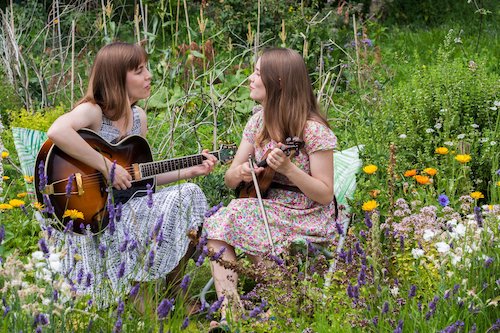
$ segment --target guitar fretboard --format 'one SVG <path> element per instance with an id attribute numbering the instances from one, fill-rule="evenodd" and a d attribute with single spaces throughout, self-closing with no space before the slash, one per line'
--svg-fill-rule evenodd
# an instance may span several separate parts
<path id="1" fill-rule="evenodd" d="M 201 164 L 206 159 L 203 155 L 199 154 L 200 155 L 193 155 L 184 157 L 154 162 L 145 163 L 141 163 L 139 167 L 143 178 L 149 177 L 168 172 L 182 169 L 194 166 Z M 217 158 L 219 158 L 219 151 L 208 153 L 213 155 Z"/>

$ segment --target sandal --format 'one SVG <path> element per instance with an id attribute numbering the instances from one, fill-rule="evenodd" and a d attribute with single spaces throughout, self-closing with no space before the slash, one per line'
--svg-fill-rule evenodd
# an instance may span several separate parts
<path id="1" fill-rule="evenodd" d="M 221 319 L 219 322 L 213 321 L 210 323 L 210 325 L 211 326 L 208 331 L 210 333 L 218 333 L 231 332 L 230 328 L 225 318 L 221 318 Z"/>

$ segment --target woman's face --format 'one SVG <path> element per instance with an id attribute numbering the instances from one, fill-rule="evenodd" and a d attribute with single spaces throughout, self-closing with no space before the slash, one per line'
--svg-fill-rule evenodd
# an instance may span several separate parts
<path id="1" fill-rule="evenodd" d="M 131 105 L 139 100 L 147 98 L 150 96 L 150 85 L 152 77 L 146 66 L 146 63 L 143 63 L 136 69 L 128 71 L 126 77 L 126 89 Z"/>
<path id="2" fill-rule="evenodd" d="M 260 58 L 259 58 L 255 66 L 254 72 L 249 76 L 250 86 L 250 97 L 254 100 L 260 103 L 261 103 L 265 100 L 266 94 L 266 90 L 262 81 L 260 73 L 260 66 L 261 62 Z"/>

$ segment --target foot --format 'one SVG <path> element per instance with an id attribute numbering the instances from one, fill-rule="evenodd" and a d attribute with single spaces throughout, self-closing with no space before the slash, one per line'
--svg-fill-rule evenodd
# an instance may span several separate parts
<path id="1" fill-rule="evenodd" d="M 231 332 L 227 322 L 225 318 L 222 318 L 219 322 L 215 321 L 211 321 L 210 324 L 209 333 L 210 333 Z"/>

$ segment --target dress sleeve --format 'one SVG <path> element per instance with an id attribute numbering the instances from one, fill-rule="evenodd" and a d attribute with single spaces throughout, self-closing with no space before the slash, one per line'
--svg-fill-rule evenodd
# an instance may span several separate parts
<path id="1" fill-rule="evenodd" d="M 249 142 L 253 144 L 255 143 L 255 139 L 260 130 L 261 130 L 262 126 L 263 119 L 262 110 L 258 110 L 258 111 L 253 114 L 253 115 L 248 121 L 243 132 L 243 138 L 247 140 Z"/>
<path id="2" fill-rule="evenodd" d="M 315 121 L 308 121 L 305 128 L 304 133 L 305 149 L 307 154 L 309 155 L 317 151 L 328 150 L 332 150 L 336 147 L 337 139 L 332 130 L 325 126 L 325 125 Z"/>

